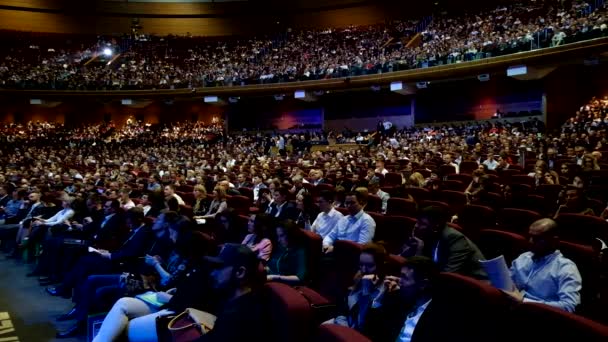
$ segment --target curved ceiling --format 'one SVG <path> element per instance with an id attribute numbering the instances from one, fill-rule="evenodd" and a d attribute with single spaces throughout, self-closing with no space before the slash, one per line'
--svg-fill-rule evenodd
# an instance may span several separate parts
<path id="1" fill-rule="evenodd" d="M 239 15 L 244 15 L 259 12 L 278 14 L 321 11 L 372 5 L 377 6 L 383 6 L 388 2 L 384 1 L 356 0 L 295 0 L 291 1 L 269 0 L 243 0 L 239 1 L 225 0 L 218 1 L 204 0 L 183 0 L 179 2 L 168 0 L 92 0 L 84 1 L 80 0 L 0 0 L 0 9 L 53 13 L 75 13 L 87 15 L 127 16 L 132 17 L 213 17 Z"/>

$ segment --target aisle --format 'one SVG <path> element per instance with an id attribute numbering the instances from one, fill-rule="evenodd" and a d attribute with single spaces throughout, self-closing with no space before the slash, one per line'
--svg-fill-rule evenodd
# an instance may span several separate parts
<path id="1" fill-rule="evenodd" d="M 25 265 L 10 259 L 6 259 L 3 253 L 0 253 L 0 337 L 2 341 L 13 342 L 43 342 L 54 341 L 77 342 L 86 341 L 86 337 L 67 339 L 55 339 L 55 329 L 69 327 L 73 322 L 55 322 L 56 318 L 70 309 L 72 304 L 70 300 L 50 296 L 45 292 L 44 287 L 39 286 L 36 278 L 28 278 L 24 276 L 29 272 L 31 265 Z M 14 331 L 8 330 L 7 314 L 12 324 Z"/>

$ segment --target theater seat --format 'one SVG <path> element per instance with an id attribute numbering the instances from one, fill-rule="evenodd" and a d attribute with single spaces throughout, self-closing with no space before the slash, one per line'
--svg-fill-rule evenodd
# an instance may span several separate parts
<path id="1" fill-rule="evenodd" d="M 355 330 L 350 328 L 338 325 L 332 324 L 326 324 L 318 327 L 315 337 L 310 341 L 321 342 L 371 342 L 371 340 L 366 337 Z"/>
<path id="2" fill-rule="evenodd" d="M 401 198 L 389 198 L 387 205 L 387 210 L 386 215 L 396 215 L 403 216 L 416 217 L 417 213 L 417 207 L 416 203 L 412 200 L 405 199 Z"/>
<path id="3" fill-rule="evenodd" d="M 359 257 L 363 246 L 355 242 L 344 240 L 339 240 L 334 243 L 335 270 L 337 277 L 337 293 L 343 293 L 352 284 L 354 276 L 359 268 Z"/>
<path id="4" fill-rule="evenodd" d="M 302 240 L 306 248 L 307 254 L 308 278 L 305 284 L 309 284 L 312 286 L 316 285 L 319 280 L 319 266 L 321 262 L 322 250 L 322 240 L 321 236 L 315 233 L 309 231 L 303 230 L 299 230 L 302 235 Z"/>
<path id="5" fill-rule="evenodd" d="M 370 212 L 374 212 L 381 213 L 382 211 L 382 201 L 379 196 L 371 194 L 368 197 L 368 202 L 365 207 L 365 211 Z"/>
<path id="6" fill-rule="evenodd" d="M 599 309 L 605 313 L 605 308 L 601 308 L 597 307 L 598 301 L 597 299 L 601 289 L 601 276 L 600 253 L 591 246 L 578 244 L 565 241 L 559 241 L 559 250 L 565 257 L 573 261 L 576 265 L 582 277 L 581 304 L 577 308 L 576 312 L 580 314 L 592 314 Z"/>
<path id="7" fill-rule="evenodd" d="M 608 234 L 608 222 L 601 218 L 593 216 L 577 214 L 560 214 L 555 218 L 559 228 L 559 235 L 562 240 L 588 245 L 592 245 L 596 238 L 600 238 L 605 239 Z"/>
<path id="8" fill-rule="evenodd" d="M 267 305 L 269 324 L 267 331 L 269 340 L 275 342 L 282 342 L 286 341 L 303 342 L 308 341 L 310 337 L 310 331 L 312 327 L 312 313 L 310 303 L 296 290 L 287 285 L 280 283 L 271 282 L 264 285 L 263 292 Z"/>
<path id="9" fill-rule="evenodd" d="M 585 318 L 544 304 L 534 303 L 523 303 L 515 307 L 511 316 L 512 326 L 517 328 L 510 331 L 513 341 L 566 341 L 603 342 L 608 341 L 608 326 L 595 322 Z"/>
<path id="10" fill-rule="evenodd" d="M 492 229 L 484 229 L 479 232 L 477 240 L 477 244 L 483 254 L 488 260 L 499 256 L 504 255 L 507 265 L 511 265 L 511 262 L 521 254 L 529 249 L 529 244 L 527 239 L 521 235 L 509 232 Z"/>
<path id="11" fill-rule="evenodd" d="M 474 240 L 481 229 L 487 228 L 492 229 L 496 227 L 496 213 L 492 208 L 481 205 L 465 205 L 458 216 L 458 224 L 463 228 L 466 235 Z"/>
<path id="12" fill-rule="evenodd" d="M 227 204 L 229 208 L 233 208 L 236 213 L 239 214 L 244 215 L 248 214 L 250 208 L 252 204 L 250 199 L 248 197 L 240 195 L 234 195 L 227 198 Z"/>
<path id="13" fill-rule="evenodd" d="M 503 230 L 527 236 L 530 225 L 534 222 L 541 219 L 543 217 L 537 212 L 525 209 L 509 208 L 505 208 L 498 212 L 498 224 L 497 228 Z"/>
<path id="14" fill-rule="evenodd" d="M 486 283 L 472 278 L 452 273 L 440 273 L 438 285 L 434 299 L 440 317 L 444 316 L 439 326 L 446 331 L 444 334 L 449 334 L 449 339 L 437 338 L 436 341 L 506 341 L 505 336 L 508 331 L 513 330 L 507 323 L 507 317 L 513 302 L 506 294 Z M 442 338 L 441 332 L 433 332 Z"/>
<path id="15" fill-rule="evenodd" d="M 400 173 L 392 172 L 388 172 L 385 176 L 385 185 L 390 186 L 401 186 L 402 184 L 402 177 Z"/>

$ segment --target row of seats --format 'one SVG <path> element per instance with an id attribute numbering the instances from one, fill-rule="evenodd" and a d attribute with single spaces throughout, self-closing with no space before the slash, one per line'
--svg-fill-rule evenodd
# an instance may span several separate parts
<path id="1" fill-rule="evenodd" d="M 420 324 L 420 329 L 426 330 L 418 333 L 426 341 L 570 341 L 600 342 L 608 340 L 608 327 L 579 316 L 541 304 L 531 303 L 517 304 L 499 290 L 482 282 L 461 275 L 449 273 L 442 273 L 439 278 L 433 299 L 435 308 L 430 315 L 432 326 Z M 303 291 L 278 283 L 265 284 L 265 289 L 271 298 L 269 302 L 273 337 L 281 341 L 309 341 L 312 335 L 314 341 L 370 341 L 351 329 L 332 325 L 316 328 L 317 323 L 327 318 L 323 311 L 315 310 L 310 301 L 310 289 L 303 296 Z M 314 317 L 322 313 L 324 317 Z"/>

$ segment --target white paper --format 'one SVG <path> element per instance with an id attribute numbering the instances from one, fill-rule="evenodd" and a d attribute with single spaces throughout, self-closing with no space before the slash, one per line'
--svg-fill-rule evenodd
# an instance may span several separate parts
<path id="1" fill-rule="evenodd" d="M 88 252 L 100 253 L 100 251 L 94 248 L 89 246 L 88 248 Z"/>
<path id="2" fill-rule="evenodd" d="M 503 255 L 486 261 L 480 260 L 482 266 L 488 275 L 488 277 L 492 285 L 497 288 L 506 291 L 513 291 L 515 287 L 511 277 L 510 271 L 507 265 Z"/>

